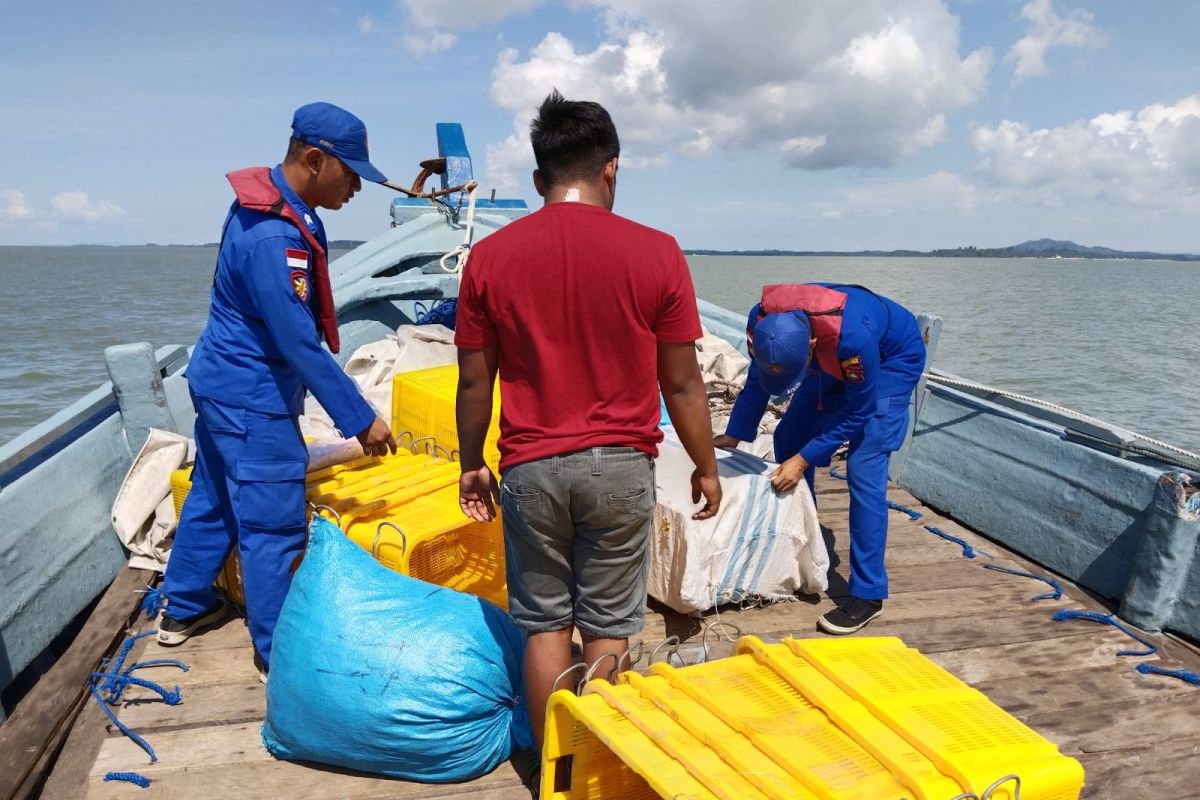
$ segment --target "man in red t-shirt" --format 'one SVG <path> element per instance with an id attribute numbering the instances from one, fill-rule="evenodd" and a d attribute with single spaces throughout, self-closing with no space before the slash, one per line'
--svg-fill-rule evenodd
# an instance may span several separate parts
<path id="1" fill-rule="evenodd" d="M 460 288 L 456 332 L 460 370 L 457 410 L 462 466 L 460 501 L 465 514 L 481 522 L 495 517 L 494 498 L 503 508 L 510 614 L 527 635 L 525 689 L 537 744 L 541 746 L 546 702 L 556 677 L 571 665 L 571 631 L 580 629 L 585 662 L 591 664 L 609 653 L 619 657 L 644 624 L 649 531 L 655 504 L 654 458 L 661 440 L 659 390 L 681 441 L 697 467 L 692 477 L 694 501 L 706 501 L 694 518 L 710 518 L 721 502 L 706 394 L 693 344 L 702 334 L 695 296 L 686 261 L 673 237 L 612 214 L 619 148 L 616 130 L 607 112 L 595 102 L 566 101 L 556 90 L 544 101 L 530 130 L 537 168 L 532 177 L 545 207 L 496 231 L 474 247 Z M 497 371 L 501 386 L 500 485 L 483 462 L 483 449 Z"/>

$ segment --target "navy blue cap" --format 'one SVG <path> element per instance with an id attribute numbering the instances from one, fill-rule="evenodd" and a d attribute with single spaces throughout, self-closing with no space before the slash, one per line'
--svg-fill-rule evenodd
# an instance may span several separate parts
<path id="1" fill-rule="evenodd" d="M 295 138 L 337 157 L 362 179 L 378 183 L 386 181 L 386 177 L 369 162 L 366 127 L 358 117 L 339 107 L 329 103 L 318 102 L 305 105 L 295 111 L 292 124 L 292 133 Z"/>
<path id="2" fill-rule="evenodd" d="M 805 376 L 810 358 L 811 325 L 805 313 L 799 310 L 767 315 L 760 320 L 754 328 L 752 335 L 754 361 L 758 368 L 759 382 L 763 389 L 773 396 L 786 394 L 795 389 Z"/>

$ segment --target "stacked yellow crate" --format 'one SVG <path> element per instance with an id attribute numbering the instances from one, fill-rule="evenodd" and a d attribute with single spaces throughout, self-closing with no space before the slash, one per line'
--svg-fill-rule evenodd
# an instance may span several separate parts
<path id="1" fill-rule="evenodd" d="M 1083 785 L 1083 766 L 990 701 L 896 638 L 794 639 L 768 646 L 754 637 L 742 637 L 733 657 L 681 668 L 655 663 L 646 675 L 624 672 L 615 685 L 599 679 L 588 682 L 581 697 L 562 690 L 551 697 L 548 711 L 541 792 L 542 800 L 574 800 L 607 797 L 748 800 L 946 800 L 963 796 L 1001 800 L 1077 800 Z M 571 785 L 566 791 L 554 791 L 556 761 L 572 757 Z"/>
<path id="2" fill-rule="evenodd" d="M 455 460 L 459 459 L 459 443 L 455 413 L 458 373 L 457 365 L 438 367 L 401 373 L 394 375 L 392 405 L 392 432 L 399 439 L 406 434 L 410 436 L 413 448 L 419 452 L 433 451 L 434 444 Z M 492 417 L 484 446 L 484 457 L 493 474 L 498 476 L 499 451 L 497 445 L 499 434 L 500 396 L 497 384 L 493 398 Z"/>
<path id="3" fill-rule="evenodd" d="M 366 457 L 310 473 L 307 479 L 307 500 L 324 514 L 334 519 L 349 537 L 387 567 L 405 574 L 479 596 L 507 608 L 507 597 L 502 529 L 499 519 L 479 524 L 464 516 L 458 505 L 459 466 L 445 459 L 401 450 L 397 455 L 382 458 Z M 215 583 L 234 603 L 244 605 L 240 559 L 235 548 Z M 190 470 L 179 470 L 172 475 L 172 490 L 178 514 L 190 485 Z"/>

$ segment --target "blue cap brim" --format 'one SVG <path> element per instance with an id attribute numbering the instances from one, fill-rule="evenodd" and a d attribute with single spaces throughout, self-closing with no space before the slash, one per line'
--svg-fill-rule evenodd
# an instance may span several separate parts
<path id="1" fill-rule="evenodd" d="M 387 179 L 380 171 L 367 161 L 360 161 L 341 158 L 342 162 L 359 176 L 361 179 L 377 183 L 384 183 Z"/>
<path id="2" fill-rule="evenodd" d="M 787 394 L 801 382 L 803 375 L 773 374 L 760 366 L 756 370 L 760 387 L 771 396 L 781 396 Z"/>

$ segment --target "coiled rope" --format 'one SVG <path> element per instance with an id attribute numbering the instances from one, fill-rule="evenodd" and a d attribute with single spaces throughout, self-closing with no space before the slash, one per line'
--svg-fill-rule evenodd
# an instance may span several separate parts
<path id="1" fill-rule="evenodd" d="M 156 692 L 167 705 L 178 705 L 182 700 L 179 687 L 169 690 L 152 681 L 132 676 L 134 671 L 144 668 L 158 666 L 174 666 L 187 673 L 189 667 L 176 659 L 156 659 L 138 662 L 126 667 L 125 663 L 136 640 L 158 632 L 152 629 L 134 635 L 126 639 L 115 658 L 103 660 L 100 671 L 92 672 L 89 677 L 89 689 L 101 708 L 115 726 L 148 754 L 152 763 L 157 762 L 157 756 L 151 745 L 143 738 L 120 721 L 109 707 L 119 704 L 128 686 L 138 686 Z"/>
<path id="2" fill-rule="evenodd" d="M 469 192 L 468 210 L 464 242 L 442 256 L 439 261 L 439 265 L 443 272 L 451 274 L 461 274 L 467 262 L 472 242 L 478 184 L 474 179 L 464 184 L 462 189 Z M 451 267 L 447 263 L 453 257 L 455 262 Z"/>
<path id="3" fill-rule="evenodd" d="M 416 325 L 440 324 L 454 331 L 456 322 L 457 298 L 445 298 L 436 300 L 427 308 L 420 300 L 414 304 L 416 312 Z"/>

